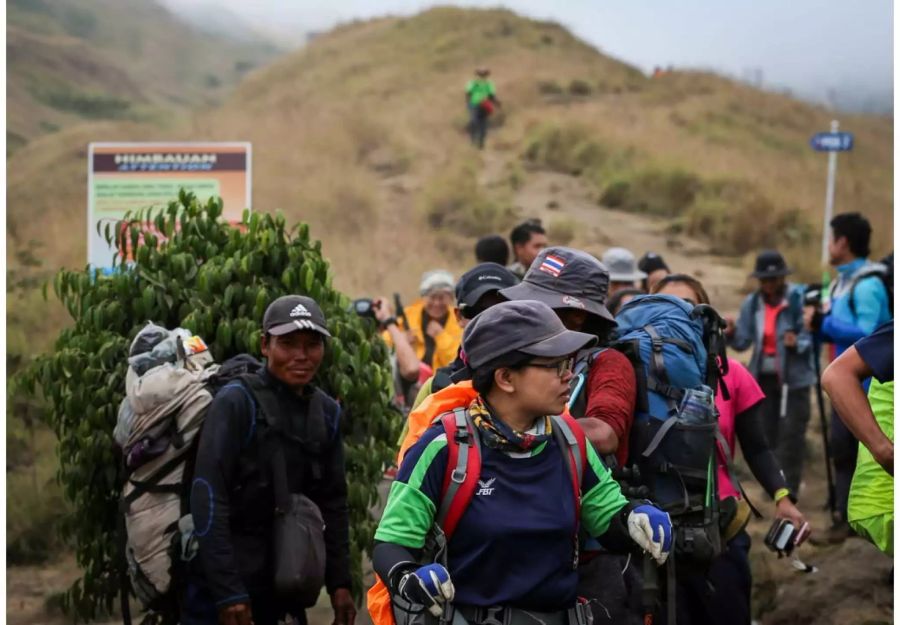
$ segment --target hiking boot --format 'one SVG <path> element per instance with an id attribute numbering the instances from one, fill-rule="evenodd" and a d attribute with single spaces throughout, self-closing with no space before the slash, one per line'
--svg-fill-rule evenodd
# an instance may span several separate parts
<path id="1" fill-rule="evenodd" d="M 840 544 L 848 538 L 855 535 L 855 534 L 846 521 L 837 521 L 822 535 L 814 536 L 809 539 L 810 543 L 816 546 L 820 546 Z"/>

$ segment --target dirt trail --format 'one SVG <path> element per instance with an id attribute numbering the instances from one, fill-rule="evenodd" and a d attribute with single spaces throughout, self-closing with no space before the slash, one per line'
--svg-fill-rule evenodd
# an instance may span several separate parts
<path id="1" fill-rule="evenodd" d="M 666 233 L 668 221 L 614 210 L 597 205 L 596 194 L 581 179 L 564 174 L 538 171 L 529 173 L 524 184 L 515 195 L 516 205 L 522 208 L 523 215 L 540 217 L 552 233 L 554 223 L 575 222 L 574 238 L 568 245 L 588 251 L 599 256 L 609 247 L 620 246 L 628 248 L 639 257 L 649 250 L 662 254 L 672 271 L 692 274 L 703 282 L 716 306 L 725 312 L 732 312 L 739 308 L 741 293 L 746 281 L 746 273 L 740 265 L 741 260 L 708 254 L 708 247 L 699 241 L 681 236 L 676 237 Z"/>

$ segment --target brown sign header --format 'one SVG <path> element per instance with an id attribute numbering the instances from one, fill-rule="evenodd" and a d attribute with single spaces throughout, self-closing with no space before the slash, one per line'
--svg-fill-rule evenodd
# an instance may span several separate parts
<path id="1" fill-rule="evenodd" d="M 153 173 L 220 171 L 245 171 L 247 162 L 246 153 L 224 152 L 130 152 L 93 154 L 92 172 L 130 172 Z"/>

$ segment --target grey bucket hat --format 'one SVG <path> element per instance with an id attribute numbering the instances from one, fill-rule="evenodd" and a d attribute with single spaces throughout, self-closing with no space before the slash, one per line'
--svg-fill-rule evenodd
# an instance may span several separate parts
<path id="1" fill-rule="evenodd" d="M 602 262 L 608 267 L 609 273 L 609 280 L 613 282 L 634 282 L 646 278 L 647 274 L 637 268 L 637 262 L 633 253 L 625 248 L 617 247 L 611 247 L 602 255 Z"/>
<path id="2" fill-rule="evenodd" d="M 510 300 L 538 300 L 554 309 L 569 308 L 580 309 L 597 316 L 610 323 L 615 324 L 615 319 L 605 306 L 608 292 L 609 274 L 605 265 L 589 254 L 579 250 L 557 246 L 543 249 L 537 256 L 520 284 L 501 290 L 500 294 Z"/>
<path id="3" fill-rule="evenodd" d="M 582 349 L 596 344 L 597 336 L 568 330 L 550 307 L 539 301 L 523 300 L 498 303 L 479 314 L 465 329 L 462 341 L 464 358 L 469 368 L 475 370 L 485 366 L 512 352 L 517 351 L 537 357 L 560 357 L 575 353 Z"/>

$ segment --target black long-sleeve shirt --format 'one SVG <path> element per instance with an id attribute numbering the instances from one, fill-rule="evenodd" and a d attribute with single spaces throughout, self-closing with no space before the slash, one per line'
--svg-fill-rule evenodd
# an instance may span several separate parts
<path id="1" fill-rule="evenodd" d="M 274 573 L 272 536 L 275 502 L 269 448 L 272 432 L 248 389 L 238 382 L 231 382 L 217 394 L 206 417 L 200 440 L 191 492 L 191 511 L 200 547 L 198 556 L 203 582 L 217 607 L 244 602 L 255 596 L 269 597 L 272 593 Z M 320 393 L 328 439 L 317 462 L 298 442 L 279 435 L 278 442 L 283 445 L 289 491 L 306 495 L 320 508 L 325 524 L 326 562 L 326 587 L 330 594 L 337 588 L 349 588 L 351 581 L 349 567 L 349 522 L 343 448 L 340 433 L 340 409 L 337 403 L 318 389 L 309 388 L 300 396 L 269 374 L 264 372 L 261 377 L 275 393 L 286 429 L 303 433 L 313 393 Z"/>
<path id="2" fill-rule="evenodd" d="M 774 452 L 765 435 L 764 422 L 762 411 L 762 402 L 758 402 L 735 417 L 735 434 L 746 462 L 754 477 L 769 495 L 773 496 L 779 489 L 787 487 L 786 479 Z"/>

